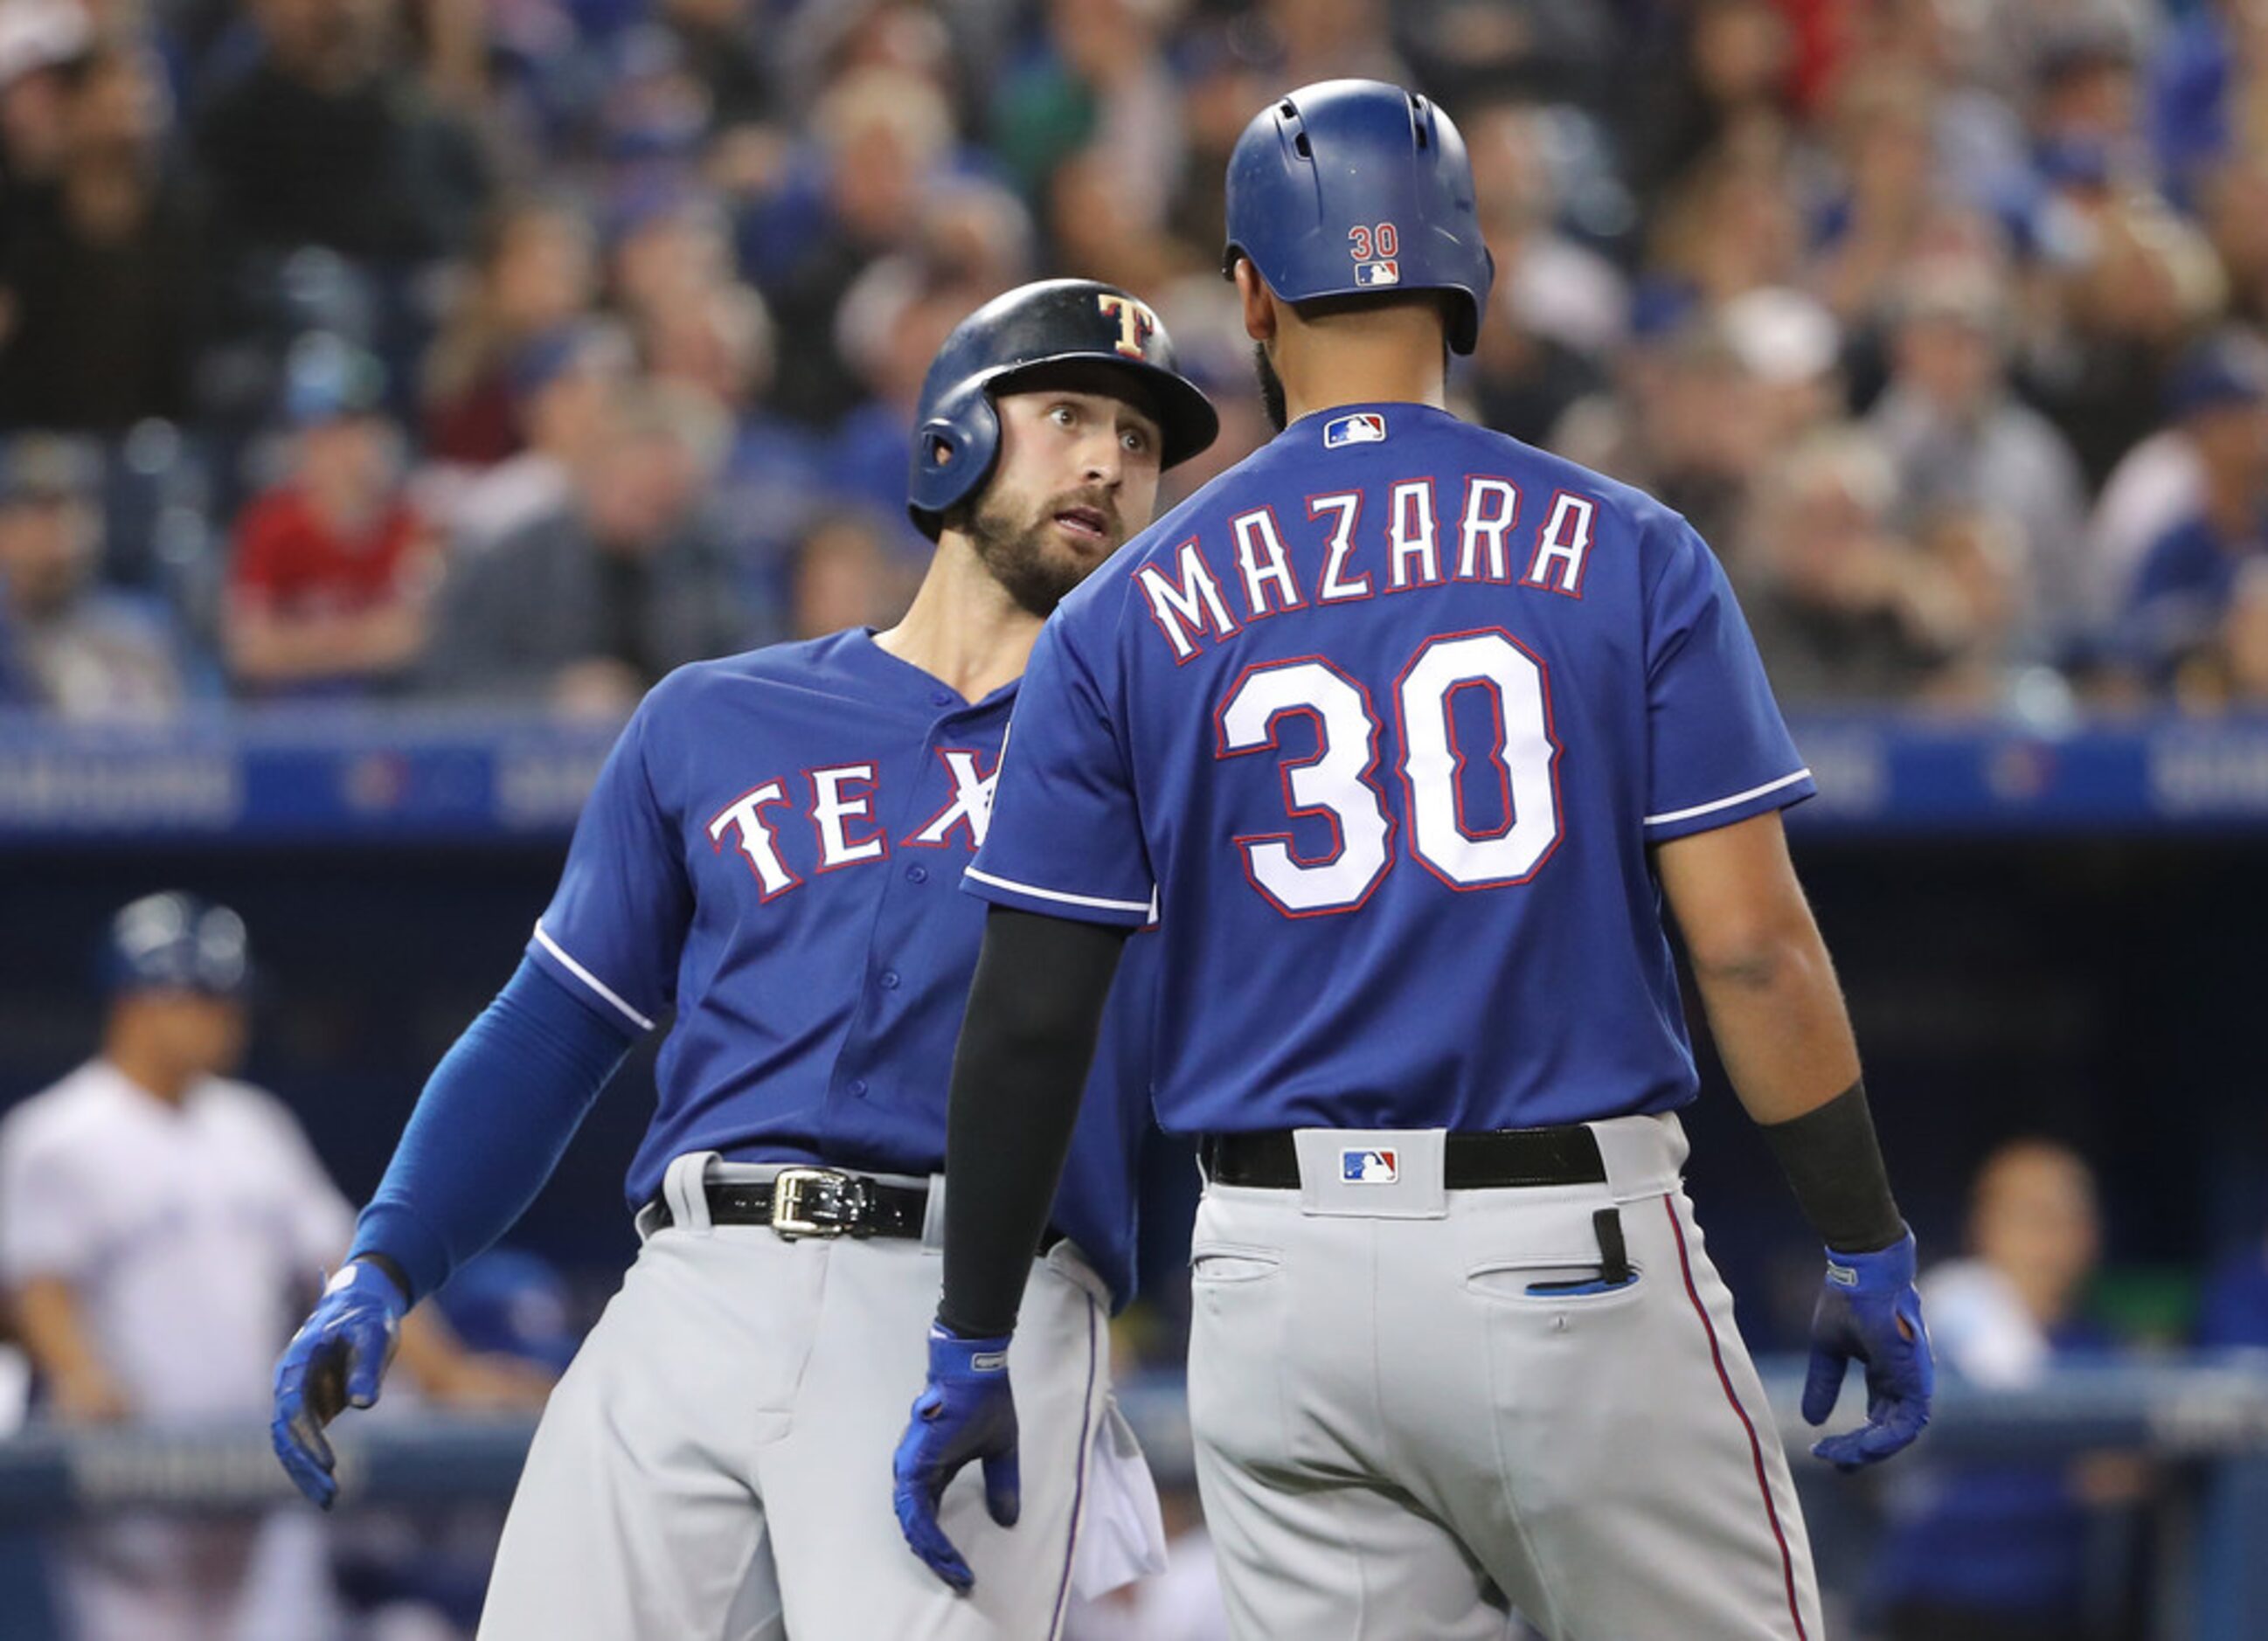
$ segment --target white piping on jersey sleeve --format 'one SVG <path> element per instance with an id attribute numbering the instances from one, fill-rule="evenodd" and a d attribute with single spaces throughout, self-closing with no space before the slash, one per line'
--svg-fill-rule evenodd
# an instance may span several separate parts
<path id="1" fill-rule="evenodd" d="M 983 872 L 971 865 L 965 869 L 965 876 L 989 886 L 1056 902 L 1114 911 L 1155 916 L 1156 896 L 1139 902 L 1084 895 L 1038 887 Z"/>
<path id="2" fill-rule="evenodd" d="M 1789 775 L 1730 796 L 1695 806 L 1645 818 L 1642 823 L 1646 826 L 1670 824 L 1732 807 L 1788 786 L 1810 776 L 1811 771 L 1806 767 Z"/>
<path id="3" fill-rule="evenodd" d="M 553 957 L 595 993 L 642 1030 L 652 1031 L 654 1022 L 636 1010 L 558 945 L 539 922 L 534 928 L 534 938 Z"/>

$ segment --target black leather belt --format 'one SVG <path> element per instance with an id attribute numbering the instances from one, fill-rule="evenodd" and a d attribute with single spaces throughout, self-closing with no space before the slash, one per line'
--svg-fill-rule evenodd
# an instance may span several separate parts
<path id="1" fill-rule="evenodd" d="M 919 1240 L 924 1233 L 929 1199 L 929 1187 L 895 1185 L 852 1173 L 821 1166 L 792 1166 L 781 1168 L 770 1181 L 706 1181 L 703 1191 L 712 1225 L 767 1225 L 786 1240 L 806 1237 L 866 1239 L 874 1237 Z M 646 1207 L 648 1233 L 669 1226 L 675 1220 L 666 1197 L 659 1195 Z M 1042 1256 L 1065 1238 L 1051 1225 L 1043 1233 L 1038 1251 Z"/>
<path id="2" fill-rule="evenodd" d="M 769 1225 L 788 1240 L 807 1236 L 919 1239 L 924 1233 L 929 1193 L 927 1186 L 897 1186 L 833 1168 L 799 1166 L 784 1167 L 769 1181 L 708 1181 L 703 1188 L 711 1224 Z M 649 1205 L 656 1231 L 674 1223 L 666 1198 L 658 1196 Z"/>
<path id="3" fill-rule="evenodd" d="M 1607 1175 L 1594 1135 L 1587 1125 L 1572 1125 L 1447 1134 L 1443 1164 L 1446 1188 L 1466 1189 L 1605 1183 Z M 1208 1179 L 1224 1185 L 1293 1189 L 1300 1183 L 1295 1140 L 1291 1130 L 1204 1136 L 1199 1141 L 1199 1158 Z"/>

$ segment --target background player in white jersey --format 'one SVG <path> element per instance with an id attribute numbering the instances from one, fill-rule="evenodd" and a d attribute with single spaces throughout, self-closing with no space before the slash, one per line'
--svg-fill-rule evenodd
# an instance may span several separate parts
<path id="1" fill-rule="evenodd" d="M 902 1406 L 923 1376 L 918 1325 L 936 1306 L 935 1174 L 943 1159 L 946 1071 L 983 921 L 954 883 L 988 823 L 990 781 L 1024 661 L 1049 610 L 1152 514 L 1160 472 L 1211 443 L 1217 423 L 1148 306 L 1116 287 L 1064 279 L 1016 289 L 963 320 L 930 367 L 909 467 L 909 511 L 939 548 L 904 620 L 681 668 L 648 695 L 625 730 L 582 814 L 563 879 L 512 982 L 436 1070 L 357 1235 L 355 1257 L 279 1365 L 274 1431 L 278 1456 L 313 1498 L 335 1491 L 321 1426 L 342 1406 L 374 1400 L 397 1315 L 518 1217 L 635 1036 L 676 1012 L 658 1067 L 659 1103 L 625 1191 L 644 1240 L 637 1262 L 547 1408 L 505 1527 L 480 1633 L 492 1641 L 1050 1637 L 1073 1590 L 1105 1589 L 1146 1564 L 1142 1548 L 1087 1562 L 1080 1523 L 1114 1499 L 1155 1525 L 1155 1498 L 1109 1402 L 1103 1321 L 1133 1284 L 1132 1156 L 1145 1122 L 1145 1066 L 1108 1056 L 1047 1240 L 1025 1249 L 1027 1463 L 955 1507 L 1025 1523 L 1021 1542 L 993 1541 L 946 1591 L 903 1555 L 879 1487 Z"/>
<path id="2" fill-rule="evenodd" d="M 179 893 L 136 900 L 114 917 L 102 957 L 108 1005 L 100 1053 L 56 1085 L 22 1101 L 0 1123 L 0 1269 L 55 1420 L 188 1422 L 247 1417 L 263 1409 L 266 1373 L 320 1266 L 338 1262 L 348 1247 L 352 1215 L 287 1110 L 274 1096 L 232 1078 L 246 1041 L 247 941 L 236 913 Z M 62 1558 L 62 1595 L 78 1641 L 315 1641 L 328 1633 L 329 1594 L 323 1536 L 308 1520 L 196 1522 L 151 1514 L 95 1520 L 70 1534 Z M 423 1390 L 453 1400 L 539 1399 L 546 1380 L 502 1362 L 467 1357 L 444 1330 L 421 1319 L 404 1333 L 404 1359 Z"/>
<path id="3" fill-rule="evenodd" d="M 1491 276 L 1461 137 L 1428 100 L 1378 82 L 1333 81 L 1292 92 L 1248 126 L 1228 169 L 1228 257 L 1281 435 L 1171 512 L 1064 601 L 1035 649 L 987 841 L 967 880 L 994 905 L 954 1073 L 943 1335 L 983 1365 L 932 1378 L 897 1454 L 897 1505 L 915 1549 L 935 1564 L 954 1555 L 932 1505 L 962 1464 L 1009 1461 L 1017 1444 L 1008 1357 L 1020 1263 L 1037 1233 L 1124 931 L 1157 913 L 1162 949 L 1155 1092 L 1162 1124 L 1198 1137 L 1208 1183 L 1195 1229 L 1189 1405 L 1234 1630 L 1244 1637 L 1498 1637 L 1515 1607 L 1554 1637 L 1818 1637 L 1819 1601 L 1785 1456 L 1681 1186 L 1678 1107 L 1697 1089 L 1661 907 L 1675 914 L 1729 1074 L 1829 1248 L 1803 1410 L 1822 1422 L 1853 1357 L 1867 1364 L 1868 1422 L 1816 1450 L 1852 1468 L 1902 1448 L 1926 1421 L 1932 1381 L 1907 1233 L 1884 1177 L 1841 995 L 1788 859 L 1778 810 L 1813 791 L 1720 569 L 1689 525 L 1647 497 L 1446 413 L 1446 353 L 1470 351 Z"/>

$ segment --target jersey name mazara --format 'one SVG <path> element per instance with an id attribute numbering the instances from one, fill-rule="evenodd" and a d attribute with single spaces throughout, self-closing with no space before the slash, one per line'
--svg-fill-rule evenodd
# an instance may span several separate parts
<path id="1" fill-rule="evenodd" d="M 1228 518 L 1226 541 L 1211 542 L 1194 535 L 1136 570 L 1136 581 L 1152 620 L 1180 665 L 1196 657 L 1202 644 L 1217 642 L 1270 614 L 1305 607 L 1359 603 L 1378 596 L 1462 581 L 1528 587 L 1579 600 L 1599 504 L 1565 489 L 1553 492 L 1531 525 L 1523 521 L 1525 497 L 1512 479 L 1476 473 L 1465 477 L 1453 513 L 1445 517 L 1438 505 L 1436 480 L 1430 475 L 1391 481 L 1388 485 L 1319 493 L 1305 498 L 1306 528 L 1314 533 L 1321 551 L 1298 553 L 1273 505 L 1256 506 Z M 1382 489 L 1387 523 L 1383 553 L 1357 547 L 1359 527 Z M 1299 564 L 1312 567 L 1303 581 Z"/>

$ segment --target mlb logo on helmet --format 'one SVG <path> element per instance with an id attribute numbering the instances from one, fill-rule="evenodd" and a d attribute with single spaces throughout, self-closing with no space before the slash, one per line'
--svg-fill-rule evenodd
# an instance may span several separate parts
<path id="1" fill-rule="evenodd" d="M 1335 449 L 1347 445 L 1383 442 L 1387 436 L 1386 420 L 1382 415 L 1375 413 L 1355 413 L 1336 418 L 1325 424 L 1322 441 L 1326 449 Z"/>
<path id="2" fill-rule="evenodd" d="M 1381 287 L 1399 284 L 1400 276 L 1397 261 L 1388 260 L 1359 264 L 1355 269 L 1355 282 L 1359 287 Z"/>
<path id="3" fill-rule="evenodd" d="M 1350 1148 L 1342 1149 L 1340 1157 L 1342 1182 L 1358 1184 L 1377 1184 L 1394 1183 L 1398 1178 L 1397 1152 L 1391 1148 Z"/>

